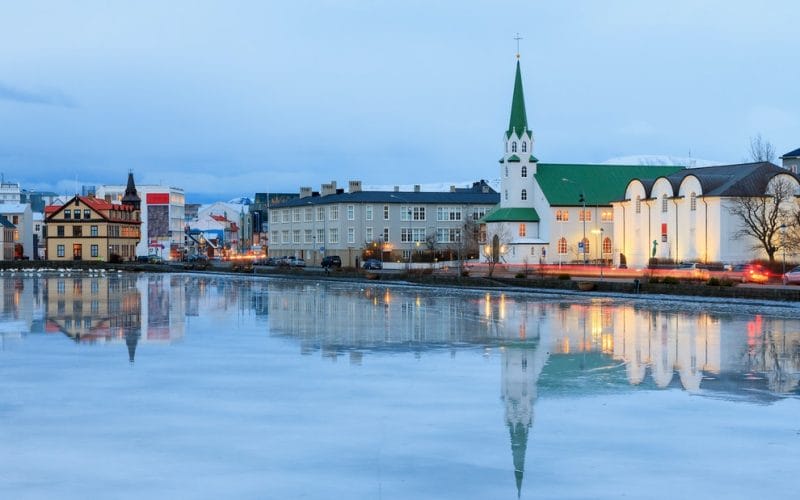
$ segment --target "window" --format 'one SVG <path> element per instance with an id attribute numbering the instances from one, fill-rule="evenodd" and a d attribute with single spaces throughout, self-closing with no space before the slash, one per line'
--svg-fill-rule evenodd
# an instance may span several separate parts
<path id="1" fill-rule="evenodd" d="M 99 255 L 99 246 L 96 244 L 92 244 L 90 247 L 90 253 L 91 257 L 98 257 Z"/>
<path id="2" fill-rule="evenodd" d="M 522 223 L 520 225 L 519 223 L 518 234 L 521 237 L 525 237 L 526 235 L 526 224 Z"/>
<path id="3" fill-rule="evenodd" d="M 285 223 L 289 222 L 289 210 L 287 209 L 283 209 L 281 213 L 282 218 L 282 222 Z"/>
<path id="4" fill-rule="evenodd" d="M 65 226 L 61 225 L 58 225 L 57 228 L 57 236 L 62 237 L 65 235 Z"/>
<path id="5" fill-rule="evenodd" d="M 605 210 L 601 212 L 601 221 L 605 222 L 609 222 L 613 221 L 613 211 L 609 210 Z"/>
<path id="6" fill-rule="evenodd" d="M 383 229 L 383 241 L 386 242 L 390 241 L 390 234 L 388 226 Z"/>
<path id="7" fill-rule="evenodd" d="M 462 216 L 461 208 L 457 207 L 437 207 L 437 221 L 460 221 Z"/>
<path id="8" fill-rule="evenodd" d="M 569 221 L 569 212 L 566 210 L 557 210 L 556 213 L 556 220 L 559 221 Z"/>
<path id="9" fill-rule="evenodd" d="M 64 219 L 67 220 L 71 220 L 71 216 L 72 214 L 70 210 L 69 209 L 65 209 L 67 210 L 64 210 Z"/>
<path id="10" fill-rule="evenodd" d="M 88 220 L 89 219 L 91 218 L 91 213 L 89 209 L 84 209 L 83 214 L 83 218 Z"/>
<path id="11" fill-rule="evenodd" d="M 517 151 L 517 145 L 516 141 L 513 141 L 512 143 L 512 147 L 511 149 L 512 153 L 518 152 Z"/>
<path id="12" fill-rule="evenodd" d="M 605 237 L 603 241 L 602 250 L 603 254 L 611 254 L 612 252 L 612 245 L 611 238 L 609 237 Z"/>
<path id="13" fill-rule="evenodd" d="M 509 173 L 508 166 L 505 166 L 505 177 L 508 177 L 509 175 Z"/>
<path id="14" fill-rule="evenodd" d="M 325 242 L 325 240 L 324 229 L 317 229 L 317 242 L 321 247 Z"/>
<path id="15" fill-rule="evenodd" d="M 290 242 L 290 238 L 289 231 L 287 230 L 283 230 L 282 233 L 282 243 L 286 244 Z"/>
<path id="16" fill-rule="evenodd" d="M 461 228 L 437 228 L 437 232 L 436 237 L 438 243 L 456 243 L 461 241 Z"/>
<path id="17" fill-rule="evenodd" d="M 332 244 L 338 244 L 339 242 L 338 228 L 330 228 L 329 231 L 329 242 Z"/>
<path id="18" fill-rule="evenodd" d="M 527 151 L 527 145 L 526 141 L 523 141 L 521 145 L 521 152 L 523 152 L 523 153 Z"/>
<path id="19" fill-rule="evenodd" d="M 641 197 L 637 195 L 635 202 L 635 213 L 639 214 L 640 212 L 641 214 Z"/>
<path id="20" fill-rule="evenodd" d="M 527 168 L 526 166 L 522 166 L 521 169 L 521 177 L 527 177 Z"/>
<path id="21" fill-rule="evenodd" d="M 292 221 L 295 222 L 300 222 L 301 220 L 301 216 L 300 209 L 295 207 L 292 211 Z"/>
<path id="22" fill-rule="evenodd" d="M 338 217 L 339 209 L 338 205 L 332 205 L 329 210 L 329 215 L 330 215 L 329 219 L 332 221 L 338 220 Z"/>
<path id="23" fill-rule="evenodd" d="M 390 220 L 390 218 L 389 205 L 384 205 L 383 208 L 383 219 L 386 220 Z"/>
<path id="24" fill-rule="evenodd" d="M 57 256 L 60 257 L 64 257 L 65 255 L 65 245 L 61 244 L 57 245 Z"/>
<path id="25" fill-rule="evenodd" d="M 590 222 L 592 219 L 591 210 L 580 210 L 579 213 L 579 221 L 582 222 Z"/>
<path id="26" fill-rule="evenodd" d="M 412 220 L 417 221 L 422 221 L 426 220 L 425 213 L 425 206 L 401 206 L 401 221 L 408 221 Z"/>
<path id="27" fill-rule="evenodd" d="M 472 210 L 472 219 L 474 220 L 478 220 L 485 216 L 488 210 L 484 207 L 474 207 Z"/>
<path id="28" fill-rule="evenodd" d="M 668 211 L 668 198 L 666 194 L 662 194 L 662 205 L 661 209 L 662 213 L 667 213 Z"/>
<path id="29" fill-rule="evenodd" d="M 590 252 L 590 246 L 589 239 L 587 238 L 585 238 L 582 240 L 583 244 L 583 253 L 585 254 L 589 254 Z"/>
<path id="30" fill-rule="evenodd" d="M 74 214 L 73 216 L 75 220 L 80 220 L 81 218 L 81 210 L 79 209 L 74 209 L 73 214 Z"/>
<path id="31" fill-rule="evenodd" d="M 347 220 L 354 220 L 355 218 L 355 214 L 354 205 L 348 205 L 347 208 Z"/>
<path id="32" fill-rule="evenodd" d="M 301 231 L 298 229 L 292 231 L 292 242 L 295 244 L 299 244 L 300 242 L 301 235 Z"/>
<path id="33" fill-rule="evenodd" d="M 97 225 L 93 225 L 91 226 L 90 227 L 90 236 L 95 237 L 97 237 L 99 234 Z"/>
<path id="34" fill-rule="evenodd" d="M 325 213 L 325 208 L 323 207 L 318 207 L 317 210 L 317 221 L 324 221 Z"/>
<path id="35" fill-rule="evenodd" d="M 304 231 L 304 243 L 308 244 L 313 243 L 313 232 L 311 229 L 307 229 L 305 230 Z"/>
<path id="36" fill-rule="evenodd" d="M 270 243 L 275 244 L 276 244 L 280 243 L 279 236 L 279 232 L 277 231 L 272 231 L 272 233 L 270 239 Z"/>
<path id="37" fill-rule="evenodd" d="M 367 242 L 371 242 L 373 239 L 373 229 L 372 227 L 369 227 L 365 228 L 365 239 Z"/>
<path id="38" fill-rule="evenodd" d="M 82 237 L 82 226 L 78 225 L 72 227 L 73 237 Z"/>
<path id="39" fill-rule="evenodd" d="M 690 196 L 690 211 L 696 211 L 697 205 L 697 197 L 695 192 L 692 192 Z"/>
<path id="40" fill-rule="evenodd" d="M 523 201 L 527 200 L 527 190 L 525 189 L 524 188 L 521 192 L 521 200 L 523 200 Z"/>
<path id="41" fill-rule="evenodd" d="M 304 220 L 305 222 L 309 222 L 313 221 L 313 209 L 310 207 L 306 207 L 304 211 Z"/>
<path id="42" fill-rule="evenodd" d="M 508 200 L 508 191 L 506 190 L 504 190 L 504 199 L 507 200 Z"/>
<path id="43" fill-rule="evenodd" d="M 564 255 L 567 254 L 567 242 L 565 238 L 561 237 L 558 241 L 558 246 L 557 250 L 560 255 Z"/>
<path id="44" fill-rule="evenodd" d="M 367 221 L 372 221 L 373 219 L 373 206 L 368 204 L 365 208 L 365 217 Z"/>
<path id="45" fill-rule="evenodd" d="M 418 221 L 425 221 L 426 219 L 426 208 L 423 206 L 417 206 L 413 207 L 413 220 Z"/>
<path id="46" fill-rule="evenodd" d="M 355 243 L 355 229 L 351 227 L 349 228 L 348 229 L 348 235 L 347 237 L 348 243 Z"/>

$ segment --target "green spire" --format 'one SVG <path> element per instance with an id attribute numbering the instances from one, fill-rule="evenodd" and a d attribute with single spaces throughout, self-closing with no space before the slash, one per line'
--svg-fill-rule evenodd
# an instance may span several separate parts
<path id="1" fill-rule="evenodd" d="M 509 138 L 514 131 L 521 137 L 526 131 L 530 136 L 532 134 L 528 128 L 524 99 L 520 64 L 518 59 L 516 66 L 516 72 L 509 126 L 506 134 Z"/>

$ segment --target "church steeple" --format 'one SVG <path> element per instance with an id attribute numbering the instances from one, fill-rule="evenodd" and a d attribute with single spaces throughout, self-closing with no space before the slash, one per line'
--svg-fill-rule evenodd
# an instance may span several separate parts
<path id="1" fill-rule="evenodd" d="M 129 172 L 128 176 L 126 189 L 124 195 L 122 199 L 122 204 L 127 205 L 133 206 L 135 210 L 140 210 L 141 199 L 138 195 L 134 182 L 133 173 Z"/>
<path id="2" fill-rule="evenodd" d="M 516 67 L 516 71 L 509 125 L 506 135 L 507 138 L 511 138 L 514 133 L 521 139 L 526 133 L 531 138 L 531 132 L 528 128 L 521 72 L 519 59 L 517 60 Z"/>

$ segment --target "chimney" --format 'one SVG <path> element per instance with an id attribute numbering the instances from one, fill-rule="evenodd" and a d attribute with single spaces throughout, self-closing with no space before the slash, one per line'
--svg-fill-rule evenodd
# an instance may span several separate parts
<path id="1" fill-rule="evenodd" d="M 336 185 L 335 181 L 331 181 L 330 183 L 326 183 L 321 185 L 321 196 L 327 196 L 335 193 L 336 191 Z"/>
<path id="2" fill-rule="evenodd" d="M 415 184 L 414 187 L 414 192 L 420 192 L 420 186 L 419 184 Z"/>
<path id="3" fill-rule="evenodd" d="M 399 186 L 395 185 L 393 189 L 394 192 L 399 192 Z"/>
<path id="4" fill-rule="evenodd" d="M 362 191 L 361 182 L 360 180 L 350 180 L 349 183 L 349 192 L 352 193 L 360 192 Z"/>
<path id="5" fill-rule="evenodd" d="M 312 191 L 311 187 L 301 187 L 299 193 L 299 198 L 303 198 L 311 196 L 312 192 Z"/>
<path id="6" fill-rule="evenodd" d="M 456 187 L 455 185 L 451 185 L 450 188 L 450 192 L 452 193 L 456 192 Z"/>

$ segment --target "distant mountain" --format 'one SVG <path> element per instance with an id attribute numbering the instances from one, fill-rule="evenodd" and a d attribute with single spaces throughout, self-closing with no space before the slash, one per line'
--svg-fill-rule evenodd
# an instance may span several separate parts
<path id="1" fill-rule="evenodd" d="M 603 162 L 603 164 L 618 165 L 636 165 L 659 166 L 683 166 L 687 168 L 695 168 L 722 165 L 722 162 L 695 158 L 664 155 L 633 155 L 627 156 L 612 158 Z"/>

